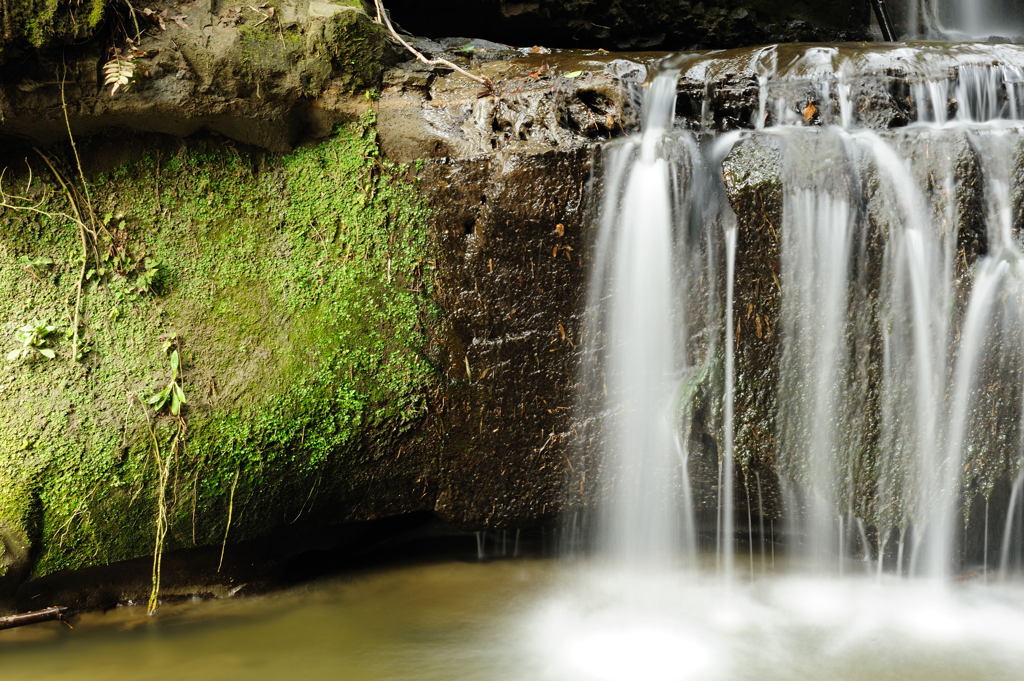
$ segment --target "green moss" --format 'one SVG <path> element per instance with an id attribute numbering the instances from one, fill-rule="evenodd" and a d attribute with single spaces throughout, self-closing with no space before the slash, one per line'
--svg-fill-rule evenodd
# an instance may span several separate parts
<path id="1" fill-rule="evenodd" d="M 109 264 L 86 289 L 83 306 L 85 359 L 72 363 L 68 338 L 57 342 L 58 359 L 0 367 L 0 403 L 8 415 L 0 430 L 0 522 L 30 534 L 40 551 L 34 572 L 41 574 L 148 554 L 153 544 L 156 474 L 151 439 L 141 401 L 167 383 L 169 370 L 162 342 L 175 335 L 182 346 L 184 387 L 189 401 L 185 446 L 171 466 L 171 547 L 218 542 L 223 535 L 227 494 L 238 474 L 234 540 L 250 537 L 291 520 L 319 498 L 342 498 L 368 474 L 369 465 L 424 414 L 423 394 L 432 374 L 421 352 L 426 344 L 421 328 L 427 314 L 426 211 L 407 172 L 379 158 L 372 117 L 341 128 L 332 139 L 282 157 L 251 157 L 230 147 L 204 151 L 184 146 L 169 158 L 154 155 L 92 180 L 91 192 L 98 215 L 109 215 L 103 241 Z M 15 328 L 35 318 L 68 329 L 80 259 L 75 228 L 65 220 L 9 211 L 0 215 L 0 345 L 12 349 Z M 146 256 L 159 268 L 158 295 L 140 288 L 141 263 Z M 177 426 L 167 416 L 154 420 L 154 435 L 165 453 Z M 56 264 L 41 277 L 17 263 L 22 256 L 51 258 Z M 60 193 L 36 187 L 48 210 L 66 210 Z"/>
<path id="2" fill-rule="evenodd" d="M 229 61 L 230 68 L 256 88 L 266 87 L 269 82 L 282 80 L 276 86 L 299 87 L 310 95 L 319 94 L 329 81 L 342 92 L 359 92 L 379 85 L 383 70 L 397 61 L 399 53 L 389 39 L 383 27 L 371 20 L 357 0 L 337 0 L 310 5 L 283 0 L 263 4 L 265 16 L 246 11 Z M 66 0 L 0 0 L 0 64 L 10 49 L 20 45 L 40 47 L 62 43 L 81 42 L 91 37 L 106 15 L 116 8 L 127 16 L 129 8 L 112 0 L 91 0 L 70 2 Z M 187 40 L 179 47 L 186 52 L 193 67 L 210 78 L 218 78 L 224 75 L 207 71 L 216 68 L 205 39 Z M 296 15 L 297 21 L 281 22 L 282 14 Z"/>
<path id="3" fill-rule="evenodd" d="M 87 16 L 87 25 L 89 28 L 93 28 L 97 27 L 104 17 L 106 6 L 105 0 L 90 0 L 89 5 L 88 3 L 89 12 Z"/>
<path id="4" fill-rule="evenodd" d="M 284 73 L 292 69 L 292 64 L 304 58 L 304 41 L 297 29 L 283 30 L 279 32 L 275 30 L 276 24 L 268 21 L 262 23 L 250 22 L 239 27 L 239 42 L 240 62 L 247 73 L 254 79 L 269 74 Z"/>
<path id="5" fill-rule="evenodd" d="M 383 27 L 371 21 L 360 11 L 343 11 L 333 16 L 323 27 L 323 40 L 316 36 L 313 43 L 325 45 L 337 73 L 345 89 L 353 92 L 366 90 L 379 84 L 384 70 L 388 66 L 397 63 L 401 54 L 388 38 Z"/>
<path id="6" fill-rule="evenodd" d="M 39 48 L 54 42 L 78 40 L 89 37 L 103 18 L 109 0 L 90 0 L 86 2 L 72 2 L 65 0 L 4 0 L 0 5 L 0 35 L 4 36 L 0 43 L 0 59 L 4 54 L 4 46 L 24 41 Z"/>
<path id="7" fill-rule="evenodd" d="M 370 19 L 362 9 L 361 3 L 350 0 L 338 0 L 320 7 L 322 15 L 312 16 L 304 24 L 284 26 L 276 20 L 250 21 L 240 26 L 236 60 L 240 66 L 241 73 L 254 87 L 282 74 L 290 74 L 297 78 L 303 91 L 311 95 L 319 95 L 331 77 L 343 92 L 360 92 L 379 85 L 383 70 L 396 61 L 397 52 L 382 27 Z M 267 6 L 276 10 L 275 16 L 281 16 L 276 2 Z"/>

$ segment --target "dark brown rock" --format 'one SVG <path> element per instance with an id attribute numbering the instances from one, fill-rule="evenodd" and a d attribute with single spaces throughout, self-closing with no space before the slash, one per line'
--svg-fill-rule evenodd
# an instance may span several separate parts
<path id="1" fill-rule="evenodd" d="M 829 41 L 866 38 L 870 18 L 868 3 L 851 0 L 810 1 L 718 0 L 703 2 L 691 0 L 536 0 L 529 2 L 505 0 L 432 0 L 388 0 L 386 4 L 396 20 L 412 33 L 434 36 L 473 36 L 522 45 L 536 44 L 554 47 L 601 47 L 612 50 L 657 49 L 687 49 L 697 47 L 728 47 L 780 41 Z"/>
<path id="2" fill-rule="evenodd" d="M 434 235 L 438 256 L 437 303 L 443 312 L 441 360 L 447 382 L 432 399 L 436 409 L 428 427 L 436 439 L 438 493 L 433 510 L 446 519 L 477 527 L 516 527 L 551 518 L 560 510 L 575 398 L 576 364 L 585 273 L 584 255 L 588 229 L 586 188 L 590 172 L 590 151 L 581 149 L 530 156 L 522 155 L 432 164 L 426 189 L 435 211 Z"/>

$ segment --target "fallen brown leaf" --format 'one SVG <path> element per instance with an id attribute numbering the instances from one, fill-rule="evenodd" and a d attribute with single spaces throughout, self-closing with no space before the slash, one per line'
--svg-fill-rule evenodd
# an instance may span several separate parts
<path id="1" fill-rule="evenodd" d="M 818 112 L 817 108 L 813 102 L 808 102 L 802 112 L 803 114 L 803 119 L 805 123 L 811 121 Z"/>

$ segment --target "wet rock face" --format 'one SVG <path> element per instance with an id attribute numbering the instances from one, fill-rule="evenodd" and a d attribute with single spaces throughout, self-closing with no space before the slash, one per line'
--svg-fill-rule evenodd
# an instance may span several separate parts
<path id="1" fill-rule="evenodd" d="M 242 259 L 265 288 L 276 293 L 275 276 L 291 280 L 293 272 L 273 256 L 313 247 L 315 255 L 292 262 L 302 273 L 313 262 L 315 287 L 284 285 L 280 291 L 323 296 L 339 309 L 297 303 L 298 309 L 322 311 L 327 326 L 340 319 L 369 319 L 362 293 L 339 294 L 324 287 L 351 267 L 346 243 L 362 243 L 358 230 L 381 243 L 356 262 L 402 295 L 426 296 L 413 334 L 399 334 L 384 321 L 399 348 L 413 348 L 425 371 L 390 371 L 343 336 L 322 335 L 293 313 L 274 318 L 274 331 L 251 340 L 251 354 L 221 362 L 219 341 L 206 328 L 250 334 L 248 287 L 220 286 L 216 273 L 179 263 L 177 250 L 158 256 L 171 272 L 182 266 L 172 288 L 142 303 L 181 321 L 189 347 L 190 389 L 187 465 L 203 481 L 198 532 L 185 521 L 169 534 L 169 551 L 217 541 L 204 523 L 220 523 L 233 479 L 239 479 L 232 542 L 252 539 L 298 519 L 319 528 L 425 511 L 462 529 L 518 528 L 551 522 L 560 510 L 569 448 L 588 220 L 588 192 L 593 144 L 635 125 L 635 89 L 644 76 L 643 68 L 599 55 L 537 58 L 515 54 L 474 64 L 495 77 L 495 91 L 481 98 L 479 85 L 463 77 L 409 67 L 392 71 L 379 98 L 357 124 L 346 124 L 327 140 L 279 156 L 216 140 L 175 141 L 138 135 L 131 150 L 108 137 L 80 135 L 79 145 L 98 205 L 124 213 L 139 247 L 157 255 L 176 231 L 163 220 L 197 226 L 196 256 L 204 263 L 237 262 L 248 241 L 290 240 Z M 5 548 L 3 586 L 16 586 L 22 578 L 93 566 L 97 560 L 124 560 L 150 551 L 151 480 L 140 479 L 140 502 L 112 494 L 92 511 L 104 524 L 93 548 L 61 550 L 31 523 L 60 516 L 66 505 L 53 501 L 56 475 L 0 486 L 17 497 L 8 516 L 30 540 L 30 554 Z M 323 366 L 311 361 L 309 382 L 297 374 L 265 379 L 297 355 L 287 345 L 308 334 L 353 356 L 327 371 L 327 389 L 318 388 Z M 385 408 L 354 419 L 345 415 L 345 383 L 363 390 L 407 390 L 409 415 L 395 419 Z M 157 326 L 106 329 L 106 313 L 88 317 L 89 333 L 104 333 L 103 347 L 116 355 L 133 344 L 153 348 Z M 284 395 L 278 409 L 238 404 L 239 415 L 220 418 L 232 394 L 261 395 L 266 390 Z M 246 460 L 261 461 L 260 475 L 194 468 L 191 462 L 230 462 L 221 447 Z M 116 461 L 103 438 L 83 444 L 88 457 L 116 467 L 148 453 L 133 448 Z M 108 395 L 97 391 L 69 428 L 92 426 L 111 409 Z M 32 445 L 77 481 L 91 480 L 49 439 Z M 171 295 L 192 286 L 212 287 L 224 302 L 190 312 L 169 301 L 202 300 L 206 294 Z M 414 269 L 396 259 L 393 279 L 388 249 L 405 249 L 413 242 L 424 248 Z M 93 130 L 103 130 L 121 119 L 96 112 Z M 336 237 L 326 246 L 319 228 L 335 222 Z M 89 291 L 87 304 L 107 305 L 105 291 Z M 141 386 L 156 368 L 129 371 Z M 149 171 L 160 177 L 156 198 L 138 187 L 153 186 Z M 380 157 L 378 142 L 392 159 L 417 162 L 401 167 Z M 82 91 L 68 89 L 70 107 L 78 111 Z M 33 253 L 41 247 L 30 239 L 17 252 Z M 272 275 L 261 269 L 264 256 L 275 262 Z M 268 298 L 256 306 L 263 311 L 279 304 Z M 20 472 L 21 454 L 6 452 Z M 332 428 L 338 418 L 354 430 Z M 336 261 L 323 248 L 341 249 Z M 91 356 L 105 368 L 114 360 Z M 41 498 L 43 509 L 25 510 Z M 373 379 L 359 378 L 372 365 Z M 74 373 L 77 363 L 59 364 Z"/>
<path id="2" fill-rule="evenodd" d="M 395 49 L 378 25 L 357 8 L 325 2 L 299 6 L 281 5 L 282 34 L 268 32 L 259 15 L 213 13 L 196 3 L 180 24 L 165 19 L 163 29 L 151 29 L 138 46 L 146 53 L 134 61 L 136 70 L 129 86 L 113 94 L 96 65 L 105 59 L 99 45 L 87 46 L 65 57 L 57 52 L 40 52 L 20 66 L 0 72 L 0 137 L 23 143 L 48 144 L 66 139 L 68 123 L 78 138 L 117 129 L 184 136 L 211 131 L 247 144 L 282 153 L 304 142 L 328 136 L 337 124 L 354 120 L 371 107 L 378 113 L 385 154 L 401 162 L 442 156 L 461 157 L 497 152 L 538 153 L 606 140 L 636 126 L 639 92 L 653 54 L 629 60 L 598 52 L 533 53 L 483 41 L 441 43 L 418 39 L 418 48 L 430 54 L 443 54 L 494 83 L 492 90 L 447 68 L 427 66 L 415 60 L 393 66 L 410 55 Z"/>
<path id="3" fill-rule="evenodd" d="M 723 0 L 704 2 L 689 0 L 536 0 L 528 1 L 496 0 L 438 0 L 427 2 L 420 0 L 389 0 L 386 4 L 399 24 L 414 33 L 433 36 L 470 35 L 519 45 L 540 44 L 556 47 L 601 47 L 612 50 L 661 49 L 684 49 L 698 47 L 728 47 L 778 41 L 823 41 L 863 39 L 867 35 L 868 3 L 852 0 L 811 1 Z"/>
<path id="4" fill-rule="evenodd" d="M 1020 45 L 924 44 L 912 48 L 899 44 L 850 43 L 830 45 L 788 44 L 677 54 L 666 61 L 680 72 L 677 113 L 690 129 L 719 131 L 783 125 L 836 125 L 881 130 L 903 127 L 915 122 L 938 122 L 963 118 L 978 120 L 1013 118 L 1022 105 L 1016 91 L 1016 66 L 1024 57 Z M 999 83 L 1000 94 L 990 96 L 985 93 L 985 83 Z"/>
<path id="5" fill-rule="evenodd" d="M 336 124 L 358 116 L 357 95 L 377 86 L 384 70 L 398 61 L 400 53 L 381 28 L 364 13 L 358 0 L 278 2 L 262 10 L 236 6 L 221 7 L 209 0 L 182 5 L 154 2 L 152 16 L 138 15 L 142 35 L 136 46 L 138 53 L 131 53 L 120 38 L 112 44 L 132 56 L 130 84 L 114 94 L 104 83 L 102 66 L 109 58 L 111 44 L 98 37 L 72 49 L 59 47 L 26 52 L 23 59 L 5 65 L 0 75 L 0 135 L 49 144 L 67 138 L 62 91 L 71 128 L 78 137 L 116 128 L 183 136 L 209 131 L 274 151 L 285 151 L 304 139 L 327 135 Z"/>
<path id="6" fill-rule="evenodd" d="M 444 379 L 435 396 L 427 429 L 437 465 L 435 511 L 444 518 L 473 527 L 528 526 L 555 516 L 561 508 L 575 396 L 577 351 L 580 340 L 588 225 L 587 190 L 592 154 L 583 148 L 572 151 L 431 163 L 423 183 L 434 212 L 434 239 L 437 255 L 436 302 L 441 313 L 438 360 Z"/>
<path id="7" fill-rule="evenodd" d="M 190 379 L 211 393 L 190 397 L 188 455 L 209 463 L 231 458 L 202 454 L 225 445 L 238 455 L 240 445 L 272 470 L 273 485 L 243 473 L 194 469 L 207 494 L 196 504 L 205 520 L 222 518 L 229 487 L 222 482 L 239 479 L 232 541 L 245 541 L 298 519 L 327 529 L 338 524 L 429 511 L 433 517 L 470 529 L 527 527 L 551 521 L 560 510 L 571 428 L 581 297 L 584 288 L 592 146 L 636 127 L 644 64 L 600 53 L 529 53 L 475 41 L 472 53 L 448 54 L 494 82 L 493 90 L 446 70 L 410 62 L 382 74 L 392 56 L 376 25 L 357 9 L 332 5 L 328 18 L 314 12 L 316 4 L 291 15 L 278 8 L 287 44 L 295 44 L 285 55 L 260 50 L 260 40 L 281 41 L 279 32 L 266 37 L 256 16 L 224 16 L 207 26 L 211 7 L 196 5 L 181 25 L 171 22 L 143 42 L 146 70 L 129 88 L 112 96 L 96 68 L 102 57 L 98 44 L 68 54 L 68 78 L 54 81 L 55 54 L 42 53 L 0 76 L 0 140 L 18 143 L 5 163 L 21 163 L 17 150 L 66 140 L 65 111 L 81 150 L 95 199 L 124 213 L 148 248 L 173 236 L 164 218 L 200 226 L 197 255 L 217 262 L 222 255 L 212 245 L 224 228 L 244 241 L 265 231 L 323 250 L 300 225 L 340 219 L 341 229 L 371 229 L 374 239 L 395 232 L 393 248 L 414 236 L 426 245 L 423 269 L 432 273 L 403 288 L 391 280 L 391 260 L 370 273 L 400 290 L 428 295 L 431 312 L 417 322 L 426 343 L 415 346 L 432 372 L 423 385 L 399 378 L 374 365 L 376 379 L 361 383 L 342 362 L 338 379 L 373 390 L 374 384 L 416 392 L 416 416 L 396 419 L 375 411 L 340 449 L 331 443 L 332 395 L 290 375 L 266 382 L 236 358 L 220 367 L 217 342 L 199 342 L 206 314 L 230 310 L 231 332 L 248 333 L 247 300 L 225 300 L 223 307 L 187 315 Z M 32 523 L 59 516 L 50 488 L 58 485 L 49 475 L 42 496 L 36 478 L 0 487 L 17 502 L 8 516 L 27 541 L 25 550 L 0 536 L 0 584 L 15 587 L 23 578 L 143 555 L 150 547 L 150 479 L 140 479 L 141 501 L 110 494 L 110 504 L 94 509 L 103 529 L 92 548 L 56 550 L 53 540 Z M 374 217 L 345 218 L 347 208 L 330 207 L 331 216 L 298 219 L 294 233 L 269 218 L 280 198 L 290 209 L 315 212 L 339 191 L 365 194 Z M 259 394 L 269 386 L 283 395 L 282 407 L 220 419 L 220 390 Z M 272 333 L 251 344 L 267 372 L 289 356 Z M 211 285 L 225 296 L 242 296 L 245 288 L 218 287 L 216 277 L 187 267 L 176 286 Z M 214 541 L 201 522 L 197 529 L 170 531 L 169 551 Z M 122 135 L 121 129 L 186 136 L 212 130 L 244 144 Z M 379 80 L 342 63 L 364 36 Z M 156 199 L 165 212 L 143 204 L 152 197 L 117 183 L 148 183 L 140 163 L 162 177 Z M 377 211 L 377 203 L 395 198 L 384 186 L 415 179 L 416 194 L 431 210 L 408 197 Z M 98 393 L 69 428 L 98 423 L 91 415 L 110 411 L 110 399 Z M 60 465 L 74 463 L 59 447 L 39 443 L 38 449 Z M 86 444 L 88 457 L 108 460 L 109 442 Z M 182 312 L 159 296 L 151 302 L 175 318 Z M 107 342 L 116 354 L 140 339 Z M 104 293 L 89 293 L 87 304 L 107 305 Z M 281 155 L 277 153 L 312 138 L 329 137 Z M 276 333 L 293 336 L 288 322 L 275 323 Z M 325 335 L 328 348 L 353 346 Z M 85 481 L 89 473 L 72 471 L 69 479 Z M 243 258 L 249 267 L 262 268 L 261 259 Z M 38 245 L 28 240 L 20 248 L 33 253 Z M 329 438 L 310 435 L 323 424 Z M 332 303 L 345 306 L 346 298 L 331 294 Z M 189 169 L 171 170 L 167 163 L 184 163 Z M 176 253 L 160 261 L 177 267 Z"/>
<path id="8" fill-rule="evenodd" d="M 802 122 L 807 125 L 840 124 L 843 103 L 850 108 L 845 114 L 862 127 L 881 130 L 904 126 L 918 117 L 908 83 L 923 76 L 915 64 L 894 57 L 886 62 L 882 50 L 858 45 L 819 46 L 794 44 L 698 53 L 678 60 L 681 72 L 676 113 L 691 128 L 724 131 Z M 823 77 L 821 70 L 839 71 L 845 60 L 855 65 L 856 78 L 844 82 L 835 76 Z M 932 75 L 950 73 L 949 66 L 939 63 Z M 871 64 L 860 64 L 867 55 L 884 57 Z M 813 104 L 815 114 L 804 121 L 804 109 Z M 847 102 L 840 101 L 840 87 L 847 89 Z M 823 84 L 830 86 L 823 92 Z"/>
<path id="9" fill-rule="evenodd" d="M 370 230 L 381 237 L 366 259 L 390 298 L 414 294 L 424 307 L 409 337 L 385 300 L 372 303 L 391 311 L 376 317 L 365 305 L 374 285 L 348 297 L 331 286 L 332 269 L 346 271 L 345 259 L 309 260 L 326 283 L 296 289 L 295 295 L 321 295 L 339 307 L 301 304 L 305 312 L 280 312 L 273 276 L 258 274 L 256 310 L 274 331 L 256 332 L 235 286 L 220 287 L 217 275 L 191 265 L 191 249 L 167 292 L 136 304 L 132 315 L 165 314 L 188 339 L 188 435 L 181 464 L 207 492 L 176 487 L 167 551 L 219 545 L 227 501 L 234 495 L 233 544 L 284 531 L 301 519 L 305 532 L 329 538 L 346 532 L 338 525 L 424 512 L 462 530 L 528 528 L 553 522 L 560 511 L 569 452 L 585 273 L 591 148 L 581 145 L 572 150 L 431 160 L 405 169 L 429 210 L 392 211 Z M 69 472 L 18 483 L 0 479 L 0 502 L 12 493 L 38 506 L 26 512 L 0 504 L 18 526 L 0 515 L 0 602 L 30 574 L 38 577 L 144 555 L 152 548 L 153 479 L 144 475 L 136 481 L 138 502 L 94 479 L 48 436 L 34 443 L 34 451 Z M 241 184 L 220 184 L 210 154 L 163 189 L 170 220 L 196 220 L 198 254 L 217 263 L 234 262 L 245 249 L 232 242 L 244 234 L 273 245 L 258 251 L 284 271 L 289 267 L 285 249 L 261 228 L 259 217 L 276 211 L 238 198 L 293 194 L 302 187 L 265 184 L 295 170 L 291 163 L 311 152 L 323 182 L 310 192 L 320 202 L 332 200 L 327 187 L 346 181 L 341 171 L 366 179 L 347 165 L 336 175 L 325 147 L 315 146 L 285 157 L 286 167 L 230 144 L 223 156 L 242 160 L 231 176 Z M 137 431 L 124 426 L 130 444 L 114 462 L 111 442 L 82 439 L 80 430 L 97 423 L 116 438 L 122 431 L 105 426 L 102 415 L 113 404 L 103 383 L 79 409 L 63 440 L 80 444 L 82 457 L 130 475 L 135 463 L 151 457 Z M 302 346 L 313 341 L 358 357 L 366 350 L 352 341 L 381 329 L 427 365 L 411 375 L 384 357 L 324 366 L 322 350 Z M 126 347 L 155 347 L 156 324 L 111 329 L 122 335 L 112 339 L 96 314 L 86 328 L 106 354 L 92 361 L 106 371 Z M 55 525 L 64 509 L 54 499 L 57 480 L 74 480 L 65 497 L 89 508 L 98 531 L 71 520 L 66 551 L 33 524 Z M 207 315 L 232 338 L 239 333 L 248 349 L 243 357 L 230 339 L 231 357 L 224 363 L 216 358 L 221 340 L 203 335 Z M 399 390 L 368 412 L 345 413 L 346 397 L 364 390 Z M 425 248 L 417 255 L 424 277 L 396 256 L 392 272 L 388 247 L 400 248 L 413 230 Z M 197 215 L 176 200 L 187 200 L 192 177 L 213 173 L 199 195 L 201 211 L 209 185 L 214 209 Z M 203 294 L 173 295 L 197 285 L 230 297 L 182 315 L 179 301 L 203 300 Z M 142 235 L 170 272 L 179 267 L 158 244 L 175 233 L 164 225 Z M 0 450 L 0 471 L 20 470 L 25 454 L 12 450 L 23 438 L 11 436 Z M 274 367 L 299 357 L 297 371 L 329 376 L 323 387 Z M 373 327 L 341 336 L 331 325 L 339 313 Z M 41 391 L 61 392 L 53 377 L 63 364 L 44 367 L 35 381 Z M 139 366 L 129 372 L 135 390 L 144 390 L 158 369 Z M 233 234 L 222 242 L 206 233 L 204 214 Z M 300 227 L 292 246 L 329 247 Z M 85 301 L 98 307 L 110 302 L 106 291 L 90 289 Z M 237 493 L 216 481 L 237 465 Z M 355 240 L 343 226 L 335 244 L 343 255 Z M 74 483 L 109 491 L 81 501 Z M 288 547 L 270 546 L 258 560 L 279 560 Z M 148 216 L 118 199 L 133 225 Z M 410 399 L 408 416 L 396 418 L 389 405 Z M 372 158 L 372 149 L 359 142 L 353 160 Z M 347 423 L 355 430 L 334 442 L 337 429 Z M 104 187 L 96 183 L 92 196 L 104 202 Z M 191 583 L 188 570 L 169 579 Z M 273 394 L 302 396 L 278 403 Z M 383 181 L 375 190 L 378 197 L 389 195 Z M 25 292 L 35 297 L 49 280 Z M 221 201 L 234 202 L 230 220 Z M 270 233 L 290 228 L 272 221 Z M 386 183 L 400 182 L 401 176 L 388 173 Z M 329 329 L 317 332 L 321 313 Z M 46 399 L 32 399 L 48 413 Z"/>
<path id="10" fill-rule="evenodd" d="M 492 154 L 545 154 L 551 151 L 568 151 L 610 139 L 637 127 L 642 89 L 652 57 L 630 60 L 584 51 L 533 55 L 495 45 L 495 49 L 481 49 L 465 64 L 472 72 L 493 81 L 493 90 L 485 91 L 481 85 L 458 74 L 432 69 L 416 62 L 407 62 L 387 71 L 377 107 L 383 150 L 389 157 L 403 162 L 432 157 L 466 158 Z"/>
<path id="11" fill-rule="evenodd" d="M 734 309 L 734 329 L 736 341 L 735 445 L 746 461 L 751 479 L 744 479 L 741 484 L 756 489 L 763 512 L 771 518 L 781 516 L 781 504 L 776 486 L 775 457 L 775 442 L 779 353 L 779 313 L 781 298 L 779 279 L 780 233 L 783 205 L 782 164 L 779 150 L 769 138 L 752 137 L 738 143 L 723 164 L 723 180 L 731 206 L 737 218 L 736 283 Z M 737 500 L 745 507 L 746 497 Z"/>

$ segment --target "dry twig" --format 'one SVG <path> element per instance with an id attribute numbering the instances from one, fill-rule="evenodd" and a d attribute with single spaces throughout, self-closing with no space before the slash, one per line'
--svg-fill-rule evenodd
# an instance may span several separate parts
<path id="1" fill-rule="evenodd" d="M 4 616 L 0 616 L 0 629 L 8 629 L 38 623 L 56 620 L 60 621 L 70 628 L 72 627 L 67 621 L 66 617 L 69 611 L 68 607 L 58 606 L 52 606 L 36 611 Z"/>
<path id="2" fill-rule="evenodd" d="M 485 86 L 490 93 L 494 87 L 493 82 L 487 77 L 474 74 L 445 58 L 429 58 L 419 51 L 400 35 L 394 27 L 386 10 L 383 5 L 383 0 L 374 0 L 377 14 L 376 20 L 385 26 L 393 38 L 420 61 L 429 66 L 443 66 L 451 69 Z"/>
<path id="3" fill-rule="evenodd" d="M 82 296 L 88 261 L 89 241 L 87 232 L 93 237 L 92 243 L 95 244 L 95 232 L 89 228 L 82 215 L 70 186 L 51 159 L 39 149 L 35 148 L 36 153 L 48 167 L 55 178 L 61 186 L 74 213 L 74 217 L 68 216 L 77 226 L 82 250 L 82 262 L 76 284 L 76 295 L 72 325 L 72 346 L 71 361 L 77 361 L 80 336 L 79 330 L 81 317 Z"/>
<path id="4" fill-rule="evenodd" d="M 229 534 L 231 526 L 233 514 L 235 493 L 240 473 L 240 468 L 236 470 L 230 492 L 227 519 L 217 570 L 219 574 L 222 568 Z"/>

